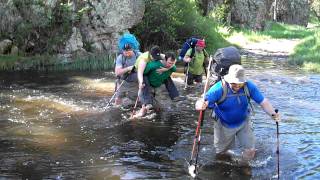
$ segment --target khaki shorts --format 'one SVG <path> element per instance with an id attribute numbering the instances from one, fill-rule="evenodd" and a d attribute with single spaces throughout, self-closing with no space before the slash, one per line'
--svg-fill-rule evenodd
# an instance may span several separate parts
<path id="1" fill-rule="evenodd" d="M 255 148 L 255 138 L 253 132 L 252 124 L 250 118 L 247 118 L 243 124 L 238 127 L 234 128 L 228 128 L 222 125 L 220 121 L 220 120 L 215 121 L 214 124 L 214 144 L 216 151 L 216 153 L 223 153 L 228 150 L 235 147 L 235 142 L 236 138 L 237 138 L 242 149 L 250 149 Z"/>
<path id="2" fill-rule="evenodd" d="M 130 99 L 134 100 L 136 99 L 138 94 L 137 95 L 138 91 L 138 83 L 136 82 L 130 82 L 124 81 L 124 82 L 118 91 L 116 95 L 116 98 L 121 98 L 128 97 Z M 119 80 L 116 82 L 117 84 L 118 89 L 120 85 L 122 81 L 123 80 Z"/>

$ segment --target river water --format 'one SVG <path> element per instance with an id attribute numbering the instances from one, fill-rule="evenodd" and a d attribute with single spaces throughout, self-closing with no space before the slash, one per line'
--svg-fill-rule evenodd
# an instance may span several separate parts
<path id="1" fill-rule="evenodd" d="M 194 109 L 194 103 L 201 93 L 201 87 L 194 87 L 183 91 L 183 84 L 181 76 L 177 75 L 174 79 L 182 95 L 186 96 L 186 100 L 178 102 L 171 102 L 164 92 L 164 87 L 157 92 L 162 109 L 160 112 L 150 112 L 146 118 L 138 120 L 130 120 L 131 107 L 116 107 L 104 108 L 113 93 L 114 76 L 109 72 L 81 73 L 74 72 L 42 74 L 30 73 L 0 73 L 0 179 L 191 179 L 187 171 L 187 161 L 189 161 L 198 114 Z M 281 113 L 282 120 L 279 126 L 280 130 L 280 179 L 320 179 L 320 94 L 318 90 L 320 86 L 320 75 L 307 73 L 287 67 L 281 63 L 268 60 L 259 60 L 251 59 L 244 61 L 244 65 L 248 70 L 248 75 L 260 88 L 265 95 Z M 215 159 L 213 144 L 213 121 L 210 117 L 210 111 L 206 111 L 202 135 L 199 158 L 200 169 L 198 179 L 273 179 L 277 178 L 276 131 L 276 124 L 256 105 L 255 114 L 252 118 L 256 136 L 257 157 L 250 163 L 250 167 L 240 165 L 234 161 L 238 156 L 231 160 L 219 161 Z M 234 149 L 235 154 L 239 153 Z"/>

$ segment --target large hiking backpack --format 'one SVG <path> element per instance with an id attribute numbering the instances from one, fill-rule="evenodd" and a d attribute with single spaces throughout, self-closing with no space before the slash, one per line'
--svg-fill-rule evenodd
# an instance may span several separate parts
<path id="1" fill-rule="evenodd" d="M 195 38 L 193 37 L 188 39 L 187 39 L 183 45 L 179 54 L 178 60 L 181 60 L 182 61 L 185 55 L 188 50 L 188 49 L 192 48 L 191 58 L 194 55 L 195 51 L 195 47 L 197 43 L 198 39 L 199 38 Z"/>
<path id="2" fill-rule="evenodd" d="M 221 77 L 227 74 L 230 66 L 234 64 L 240 64 L 241 66 L 241 57 L 238 49 L 233 46 L 228 46 L 230 47 L 221 48 L 216 51 L 213 58 L 216 62 L 212 65 L 211 70 L 212 73 L 217 75 L 220 80 L 221 78 Z"/>

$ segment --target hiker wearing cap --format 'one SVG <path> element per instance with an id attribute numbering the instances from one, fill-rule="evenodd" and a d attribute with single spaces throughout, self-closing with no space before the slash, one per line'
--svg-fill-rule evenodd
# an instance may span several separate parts
<path id="1" fill-rule="evenodd" d="M 118 91 L 116 91 L 115 105 L 119 105 L 122 104 L 122 98 L 124 98 L 127 94 L 127 97 L 135 99 L 134 98 L 134 96 L 138 96 L 133 92 L 136 92 L 138 83 L 137 74 L 133 69 L 135 63 L 137 58 L 141 53 L 138 51 L 133 49 L 131 44 L 125 44 L 124 45 L 121 49 L 121 53 L 117 56 L 115 63 L 115 73 L 117 77 L 116 85 L 116 89 L 119 88 Z M 121 83 L 123 81 L 122 85 Z"/>
<path id="2" fill-rule="evenodd" d="M 269 101 L 262 94 L 256 85 L 251 81 L 246 79 L 244 67 L 238 64 L 230 66 L 228 74 L 224 76 L 224 78 L 212 86 L 206 94 L 205 97 L 205 101 L 201 99 L 196 102 L 196 110 L 204 110 L 208 107 L 213 110 L 213 116 L 215 120 L 214 127 L 214 144 L 217 155 L 225 155 L 229 149 L 233 148 L 235 144 L 235 138 L 237 138 L 242 148 L 242 156 L 244 160 L 249 160 L 253 158 L 255 154 L 255 139 L 252 128 L 250 119 L 249 117 L 252 111 L 249 107 L 250 99 L 252 99 L 261 106 L 263 110 L 275 120 L 278 121 L 280 116 L 275 110 Z M 221 101 L 223 95 L 225 99 Z"/>
<path id="3" fill-rule="evenodd" d="M 192 85 L 194 82 L 198 83 L 202 83 L 202 75 L 205 70 L 205 65 L 208 60 L 208 55 L 204 49 L 205 47 L 205 41 L 201 39 L 199 39 L 196 44 L 194 54 L 191 47 L 186 53 L 183 59 L 185 61 L 183 62 L 189 63 L 188 68 L 187 79 L 187 83 L 188 85 Z"/>

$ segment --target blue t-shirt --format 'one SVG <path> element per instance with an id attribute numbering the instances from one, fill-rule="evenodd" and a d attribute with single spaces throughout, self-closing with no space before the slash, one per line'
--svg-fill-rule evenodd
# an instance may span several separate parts
<path id="1" fill-rule="evenodd" d="M 244 91 L 244 88 L 241 88 L 237 93 L 233 93 L 227 82 L 228 91 L 226 99 L 220 104 L 216 105 L 216 102 L 222 97 L 223 93 L 222 81 L 220 81 L 210 88 L 206 95 L 206 99 L 209 103 L 208 107 L 214 110 L 215 114 L 220 120 L 224 126 L 233 128 L 238 127 L 245 121 L 249 113 L 249 103 Z M 247 81 L 246 84 L 248 88 L 250 95 L 251 99 L 253 99 L 256 103 L 260 104 L 264 99 L 264 97 L 255 84 L 251 81 Z"/>

